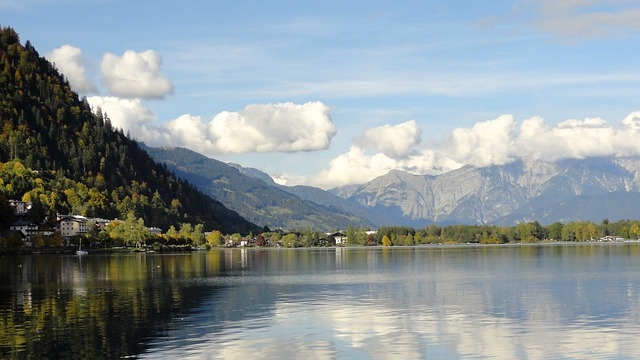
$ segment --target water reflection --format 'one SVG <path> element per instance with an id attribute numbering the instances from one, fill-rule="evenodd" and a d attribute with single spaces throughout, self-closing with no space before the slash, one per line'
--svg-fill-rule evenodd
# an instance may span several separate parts
<path id="1" fill-rule="evenodd" d="M 116 358 L 128 355 L 143 358 L 221 358 L 228 359 L 315 358 L 319 359 L 352 358 L 388 359 L 451 358 L 543 359 L 556 358 L 640 358 L 636 340 L 640 334 L 640 244 L 622 245 L 439 247 L 288 250 L 235 249 L 183 255 L 119 255 L 115 256 L 2 258 L 0 304 L 0 357 L 26 358 L 43 356 Z"/>
<path id="2" fill-rule="evenodd" d="M 200 323 L 207 329 L 199 334 L 190 333 L 167 343 L 155 342 L 143 358 L 178 357 L 187 349 L 194 358 L 238 359 L 248 357 L 261 359 L 280 358 L 379 358 L 447 358 L 545 359 L 554 358 L 638 358 L 637 338 L 640 333 L 638 294 L 640 274 L 637 268 L 638 247 L 620 246 L 544 246 L 414 249 L 341 249 L 331 253 L 320 251 L 286 251 L 259 258 L 249 251 L 246 270 L 225 295 L 237 298 L 251 297 L 258 314 L 227 323 Z M 250 271 L 264 268 L 264 261 L 272 271 Z"/>
<path id="3" fill-rule="evenodd" d="M 192 279 L 221 275 L 226 267 L 223 254 L 212 253 L 208 257 L 185 255 L 168 256 L 130 255 L 77 257 L 73 256 L 55 256 L 3 257 L 0 269 L 0 358 L 114 358 L 143 352 L 147 342 L 174 328 L 173 319 L 187 315 L 204 298 L 215 298 L 218 291 L 223 291 L 224 285 L 203 285 Z"/>

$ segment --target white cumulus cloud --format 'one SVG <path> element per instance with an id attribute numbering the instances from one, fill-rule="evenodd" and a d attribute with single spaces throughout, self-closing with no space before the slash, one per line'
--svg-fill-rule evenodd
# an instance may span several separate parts
<path id="1" fill-rule="evenodd" d="M 143 105 L 139 99 L 123 99 L 115 97 L 109 97 L 93 96 L 86 99 L 92 107 L 95 112 L 100 108 L 102 112 L 106 113 L 112 124 L 115 128 L 119 128 L 128 131 L 136 132 L 139 127 L 152 124 L 156 119 L 155 113 L 149 108 Z"/>
<path id="2" fill-rule="evenodd" d="M 611 125 L 601 118 L 569 119 L 553 125 L 547 123 L 540 117 L 527 118 L 519 124 L 511 115 L 502 115 L 495 119 L 479 122 L 468 128 L 458 128 L 443 137 L 441 142 L 429 148 L 420 147 L 417 139 L 411 147 L 399 150 L 373 140 L 392 135 L 403 136 L 420 133 L 418 123 L 415 130 L 407 132 L 393 132 L 409 124 L 413 127 L 411 122 L 394 126 L 388 125 L 364 131 L 366 135 L 356 141 L 347 152 L 339 155 L 330 161 L 327 167 L 308 180 L 308 184 L 326 188 L 351 184 L 364 183 L 395 169 L 402 170 L 417 174 L 437 174 L 458 168 L 466 164 L 478 167 L 507 164 L 518 159 L 538 159 L 548 161 L 571 158 L 578 159 L 606 156 L 623 157 L 640 155 L 640 110 L 630 114 L 617 125 Z M 387 143 L 394 143 L 394 139 L 386 138 Z M 397 154 L 407 154 L 398 158 Z M 362 139 L 372 140 L 363 143 Z M 373 152 L 366 151 L 373 148 Z"/>
<path id="3" fill-rule="evenodd" d="M 120 57 L 112 53 L 108 53 L 104 55 L 100 66 L 102 78 L 105 85 L 112 94 L 119 97 L 130 98 L 159 99 L 173 92 L 173 84 L 161 74 L 160 69 L 162 62 L 160 55 L 157 52 L 150 50 L 139 52 L 128 50 Z"/>
<path id="4" fill-rule="evenodd" d="M 276 152 L 287 152 L 308 151 L 326 149 L 337 130 L 330 117 L 328 107 L 321 102 L 309 102 L 301 105 L 288 102 L 275 104 L 257 104 L 249 105 L 238 112 L 223 112 L 217 115 L 206 126 L 207 138 L 215 143 L 213 151 L 219 153 Z"/>
<path id="5" fill-rule="evenodd" d="M 248 153 L 313 151 L 327 148 L 337 131 L 329 115 L 329 108 L 321 102 L 311 102 L 303 104 L 284 103 L 274 104 L 257 104 L 249 105 L 237 112 L 222 112 L 207 122 L 200 117 L 186 114 L 164 123 L 158 123 L 155 114 L 138 99 L 125 99 L 114 97 L 91 97 L 87 99 L 94 109 L 101 108 L 111 120 L 113 125 L 129 132 L 135 138 L 153 146 L 167 145 L 188 148 L 208 156 L 231 153 L 236 154 Z"/>
<path id="6" fill-rule="evenodd" d="M 623 132 L 617 131 L 603 120 L 598 118 L 581 120 L 570 119 L 553 126 L 546 125 L 541 118 L 536 117 L 523 121 L 519 135 L 513 142 L 519 157 L 527 157 L 545 160 L 554 160 L 562 158 L 575 158 L 579 159 L 596 156 L 620 155 L 616 150 L 616 143 L 621 136 Z"/>
<path id="7" fill-rule="evenodd" d="M 415 120 L 411 120 L 397 125 L 385 125 L 367 130 L 358 142 L 361 147 L 375 149 L 387 156 L 393 158 L 401 158 L 409 154 L 412 150 L 421 140 L 421 136 L 422 132 Z"/>
<path id="8" fill-rule="evenodd" d="M 496 119 L 477 123 L 472 128 L 457 128 L 448 136 L 444 143 L 445 147 L 443 150 L 446 155 L 459 162 L 465 164 L 472 164 L 479 167 L 493 165 L 502 165 L 512 161 L 512 148 L 511 139 L 516 123 L 511 115 L 503 115 Z"/>
<path id="9" fill-rule="evenodd" d="M 398 169 L 417 174 L 435 174 L 455 169 L 463 165 L 443 156 L 433 149 L 415 149 L 414 153 L 402 159 L 394 159 L 381 152 L 369 154 L 360 146 L 352 145 L 347 152 L 338 156 L 330 161 L 328 167 L 306 182 L 311 185 L 326 189 L 338 186 L 353 184 L 362 184 L 387 173 L 392 170 Z M 292 181 L 292 183 L 299 183 L 299 181 Z"/>
<path id="10" fill-rule="evenodd" d="M 50 62 L 54 63 L 57 68 L 68 80 L 72 88 L 79 93 L 85 93 L 89 94 L 97 92 L 97 88 L 94 82 L 87 77 L 85 66 L 87 62 L 82 53 L 81 49 L 70 45 L 64 45 L 46 54 L 45 56 Z"/>
<path id="11" fill-rule="evenodd" d="M 635 111 L 627 116 L 622 122 L 623 125 L 633 131 L 636 132 L 640 130 L 640 111 Z"/>

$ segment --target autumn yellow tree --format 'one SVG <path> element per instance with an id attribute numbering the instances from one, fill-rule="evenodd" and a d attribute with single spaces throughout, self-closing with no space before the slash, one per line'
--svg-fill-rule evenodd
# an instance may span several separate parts
<path id="1" fill-rule="evenodd" d="M 223 237 L 220 231 L 216 230 L 214 230 L 209 233 L 206 237 L 207 243 L 212 246 L 221 246 L 223 243 L 222 238 L 223 240 Z"/>
<path id="2" fill-rule="evenodd" d="M 630 227 L 629 232 L 629 236 L 634 239 L 637 239 L 640 235 L 640 224 L 637 222 L 633 222 Z"/>

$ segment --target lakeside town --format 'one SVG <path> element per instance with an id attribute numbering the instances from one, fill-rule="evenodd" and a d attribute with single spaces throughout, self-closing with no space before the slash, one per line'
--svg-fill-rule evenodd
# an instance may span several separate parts
<path id="1" fill-rule="evenodd" d="M 458 225 L 440 227 L 433 224 L 418 230 L 403 226 L 383 227 L 376 230 L 350 228 L 327 233 L 308 230 L 287 232 L 281 229 L 272 230 L 267 227 L 260 234 L 223 234 L 217 230 L 205 231 L 202 225 L 182 224 L 178 230 L 172 225 L 165 231 L 158 227 L 146 227 L 143 219 L 130 214 L 126 219 L 104 219 L 72 214 L 58 214 L 55 219 L 46 218 L 39 222 L 28 217 L 32 204 L 26 201 L 8 200 L 13 213 L 12 221 L 6 229 L 0 229 L 0 250 L 7 252 L 17 251 L 22 252 L 73 252 L 82 249 L 83 254 L 89 251 L 121 250 L 142 251 L 180 251 L 205 250 L 217 247 L 330 247 L 353 246 L 404 246 L 441 244 L 490 244 L 556 242 L 560 241 L 601 242 L 613 242 L 636 241 L 640 232 L 640 222 L 627 221 L 610 223 L 605 219 L 601 225 L 590 222 L 580 222 L 565 224 L 557 223 L 544 227 L 536 222 L 521 223 L 513 227 Z"/>
<path id="2" fill-rule="evenodd" d="M 216 230 L 204 232 L 201 225 L 182 224 L 181 230 L 176 230 L 172 225 L 165 233 L 160 227 L 145 227 L 142 220 L 131 216 L 126 219 L 109 219 L 88 217 L 80 215 L 60 214 L 54 219 L 47 218 L 40 222 L 26 219 L 32 204 L 24 201 L 8 200 L 13 212 L 13 218 L 8 227 L 2 233 L 2 238 L 14 240 L 3 245 L 7 247 L 38 248 L 60 248 L 81 246 L 83 239 L 86 241 L 83 247 L 91 249 L 132 246 L 137 249 L 146 250 L 159 242 L 175 248 L 201 250 L 215 246 L 233 247 L 272 246 L 296 247 L 295 240 L 304 234 L 296 233 L 287 234 L 280 230 L 272 232 L 268 229 L 262 234 L 243 236 L 237 233 L 225 235 Z M 315 240 L 304 244 L 310 246 L 346 246 L 346 236 L 343 232 L 337 231 L 331 233 L 313 234 Z M 367 231 L 367 235 L 373 235 L 377 231 Z M 296 239 L 291 238 L 295 235 Z"/>

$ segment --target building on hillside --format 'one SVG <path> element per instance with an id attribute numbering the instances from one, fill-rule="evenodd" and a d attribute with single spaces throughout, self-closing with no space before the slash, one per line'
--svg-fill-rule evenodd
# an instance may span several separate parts
<path id="1" fill-rule="evenodd" d="M 76 215 L 68 215 L 64 216 L 59 216 L 59 222 L 61 234 L 62 238 L 68 238 L 72 237 L 76 235 L 83 234 L 87 233 L 87 223 L 89 219 L 85 217 Z"/>
<path id="2" fill-rule="evenodd" d="M 39 235 L 46 236 L 54 236 L 58 229 L 57 225 L 52 223 L 53 222 L 45 221 L 44 222 L 38 225 L 38 229 L 37 231 Z"/>
<path id="3" fill-rule="evenodd" d="M 105 228 L 108 224 L 110 224 L 113 220 L 98 218 L 93 218 L 88 220 L 93 220 L 94 224 L 97 228 L 101 230 Z"/>
<path id="4" fill-rule="evenodd" d="M 10 225 L 10 230 L 19 231 L 23 234 L 23 237 L 27 237 L 32 234 L 38 231 L 38 224 L 32 221 L 26 220 L 22 220 L 20 221 L 13 221 Z"/>
<path id="5" fill-rule="evenodd" d="M 32 246 L 32 236 L 36 233 L 38 228 L 38 224 L 32 221 L 24 220 L 12 221 L 8 230 L 13 231 L 20 233 L 21 237 L 25 246 Z"/>
<path id="6" fill-rule="evenodd" d="M 32 206 L 32 202 L 27 202 L 16 200 L 9 200 L 9 203 L 13 210 L 15 216 L 24 216 L 30 210 Z"/>
<path id="7" fill-rule="evenodd" d="M 15 220 L 10 225 L 9 230 L 19 232 L 26 246 L 32 246 L 33 240 L 39 236 L 44 237 L 54 237 L 58 229 L 56 225 L 50 222 L 46 221 L 40 224 L 32 221 L 24 220 Z"/>
<path id="8" fill-rule="evenodd" d="M 161 229 L 157 227 L 149 227 L 147 228 L 150 235 L 158 235 L 156 236 L 162 235 L 162 229 Z"/>

